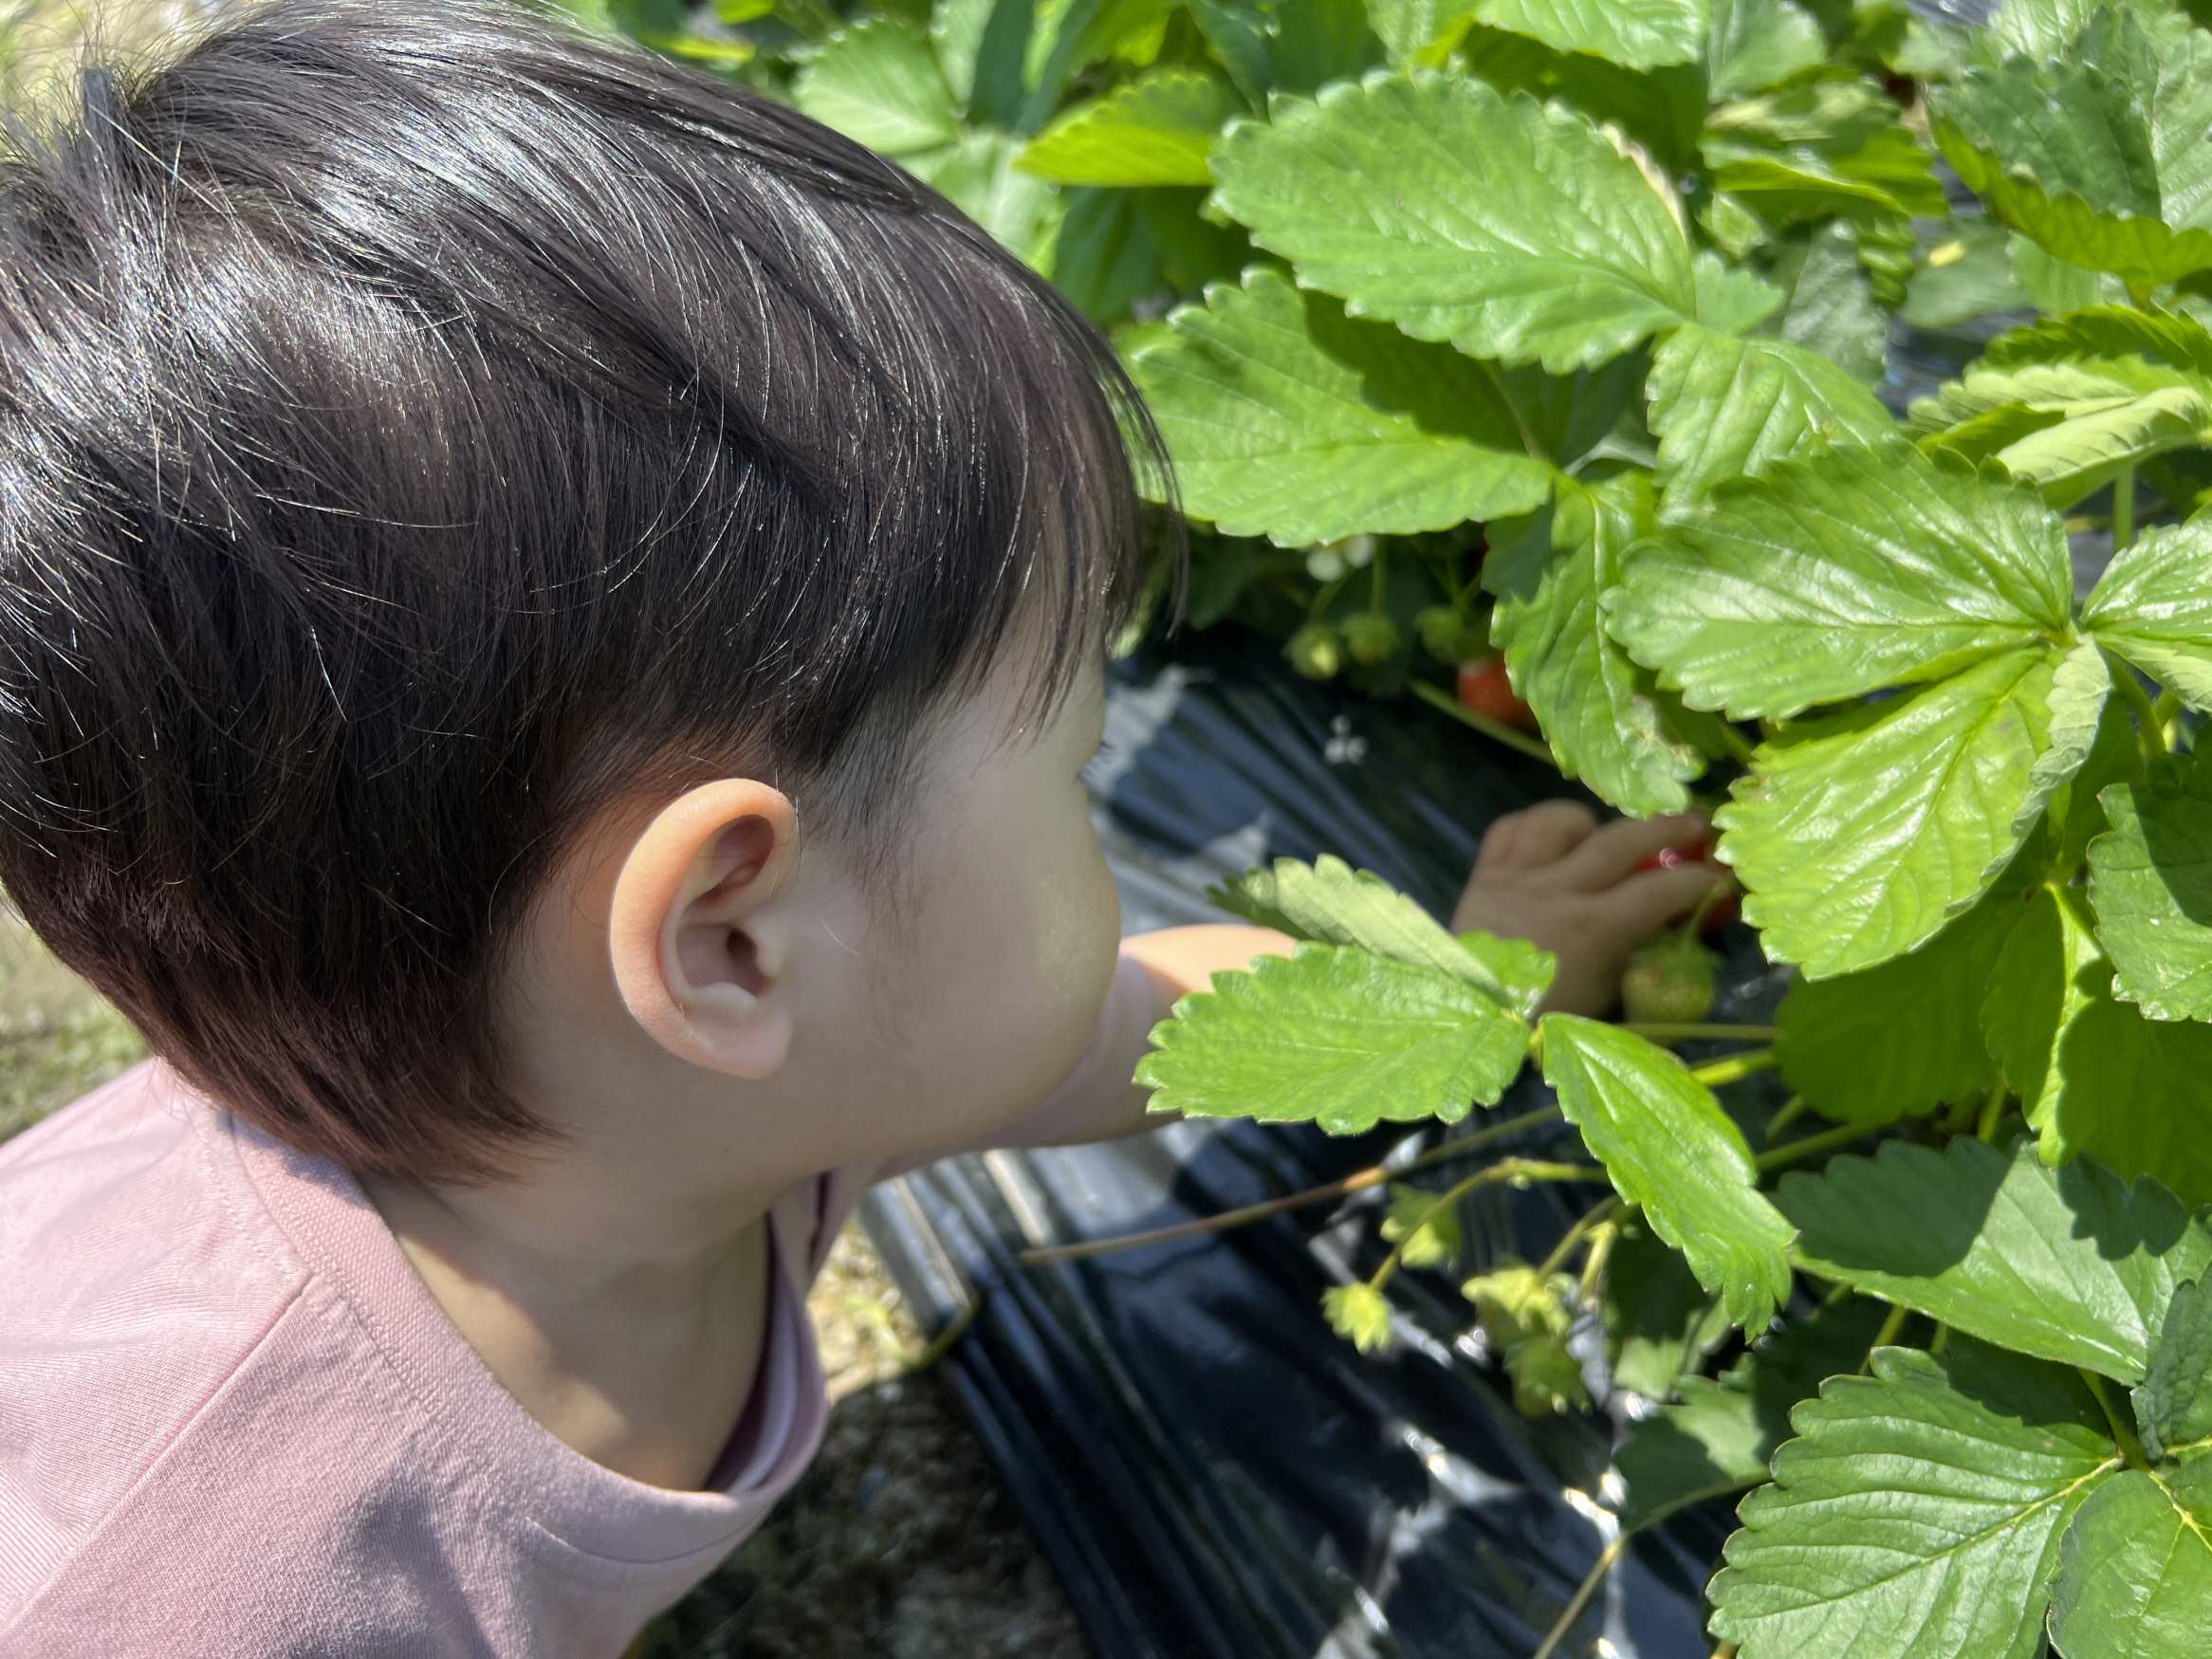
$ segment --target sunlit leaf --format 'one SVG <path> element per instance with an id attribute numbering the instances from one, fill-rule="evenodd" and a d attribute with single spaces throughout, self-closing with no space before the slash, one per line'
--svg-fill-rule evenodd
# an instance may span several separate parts
<path id="1" fill-rule="evenodd" d="M 1535 710 L 1564 775 L 1582 778 L 1603 798 L 1633 815 L 1680 809 L 1687 803 L 1687 781 L 1705 769 L 1702 756 L 1667 728 L 1651 691 L 1651 680 L 1606 632 L 1601 597 L 1618 583 L 1623 551 L 1651 529 L 1653 507 L 1648 475 L 1628 470 L 1589 488 L 1563 481 L 1554 504 L 1528 520 L 1493 525 L 1482 580 L 1498 599 L 1492 618 L 1492 641 L 1503 652 L 1515 688 Z"/>
<path id="2" fill-rule="evenodd" d="M 2099 639 L 2196 708 L 2212 708 L 2212 585 L 2203 577 L 2212 567 L 2212 521 L 2199 520 L 2184 525 L 2153 527 L 2115 557 L 2087 600 L 2082 621 Z"/>
<path id="3" fill-rule="evenodd" d="M 1479 0 L 1474 12 L 1481 23 L 1538 39 L 1558 51 L 1587 53 L 1628 67 L 1640 69 L 1689 62 L 1704 56 L 1708 29 L 1708 10 L 1705 0 Z"/>
<path id="4" fill-rule="evenodd" d="M 793 86 L 792 99 L 806 115 L 885 155 L 901 156 L 949 145 L 961 136 L 960 122 L 952 94 L 930 44 L 904 25 L 886 17 L 865 19 L 834 36 L 803 67 Z"/>
<path id="5" fill-rule="evenodd" d="M 2097 932 L 2116 969 L 2112 994 L 2141 1006 L 2154 1020 L 2201 1022 L 2212 1018 L 2212 772 L 2194 756 L 2185 762 L 2166 763 L 2142 783 L 2115 785 L 2101 798 L 2111 830 L 2090 844 L 2091 892 L 2096 910 Z"/>
<path id="6" fill-rule="evenodd" d="M 1233 535 L 1265 534 L 1290 546 L 1368 533 L 1431 530 L 1532 509 L 1552 490 L 1554 467 L 1521 445 L 1509 407 L 1480 366 L 1446 347 L 1421 344 L 1385 326 L 1350 319 L 1326 296 L 1300 296 L 1280 273 L 1255 267 L 1241 287 L 1216 286 L 1204 304 L 1175 312 L 1167 333 L 1134 353 L 1132 368 L 1175 459 L 1185 509 Z"/>
<path id="7" fill-rule="evenodd" d="M 2148 1455 L 2156 1459 L 2182 1448 L 2203 1449 L 2203 1444 L 2212 1439 L 2212 1287 L 2201 1280 L 2177 1286 L 2144 1382 L 2133 1389 L 2131 1399 L 2139 1430 Z"/>
<path id="8" fill-rule="evenodd" d="M 1613 605 L 1614 633 L 1693 708 L 1721 710 L 1733 718 L 1779 717 L 1903 682 L 1932 678 L 2068 627 L 2073 578 L 2059 524 L 2019 493 L 1933 467 L 1897 445 L 1878 450 L 1839 446 L 1809 462 L 1775 462 L 1757 482 L 1727 487 L 1628 562 L 1625 598 Z"/>
<path id="9" fill-rule="evenodd" d="M 1493 1103 L 1519 1071 L 1528 1041 L 1528 1025 L 1464 979 L 1355 949 L 1307 943 L 1293 957 L 1263 959 L 1252 970 L 1218 973 L 1211 992 L 1189 995 L 1176 1004 L 1176 1017 L 1153 1029 L 1154 1051 L 1139 1064 L 1135 1080 L 1155 1090 L 1154 1110 L 1276 1121 L 1313 1121 L 1331 1134 L 1359 1134 L 1383 1121 L 1458 1120 L 1475 1102 Z"/>
<path id="10" fill-rule="evenodd" d="M 1790 1287 L 1790 1270 L 1782 1250 L 1791 1238 L 1791 1226 L 1756 1188 L 1756 1177 L 1742 1134 L 1708 1091 L 1668 1052 L 1619 1027 L 1555 1013 L 1541 1026 L 1544 1076 L 1559 1095 L 1560 1105 L 1626 1201 L 1641 1206 L 1655 1234 L 1683 1250 L 1703 1284 L 1721 1295 L 1732 1319 L 1752 1331 L 1762 1329 Z"/>
<path id="11" fill-rule="evenodd" d="M 2212 1458 L 2200 1457 L 2158 1471 L 2128 1470 L 2112 1477 L 2082 1507 L 2063 1542 L 2052 1610 L 2053 1639 L 2066 1654 L 2092 1659 L 2167 1659 L 2200 1650 L 2212 1622 Z"/>
<path id="12" fill-rule="evenodd" d="M 1658 438 L 1657 477 L 1664 488 L 1663 510 L 1669 518 L 1688 514 L 1727 479 L 1760 474 L 1780 461 L 1804 455 L 1837 440 L 1873 445 L 1895 433 L 1894 421 L 1871 394 L 1825 356 L 1777 340 L 1736 337 L 1693 324 L 1675 330 L 1655 352 L 1648 382 L 1651 430 Z"/>
<path id="13" fill-rule="evenodd" d="M 2069 1374 L 1965 1342 L 1941 1356 L 1890 1347 L 1875 1351 L 1871 1377 L 1836 1377 L 1795 1414 L 1799 1436 L 1775 1456 L 1775 1484 L 1751 1494 L 1710 1591 L 1716 1633 L 1740 1643 L 1744 1659 L 1849 1659 L 1878 1652 L 1925 1659 L 2033 1659 L 2040 1653 L 2050 1577 L 2067 1525 L 2120 1462 L 2091 1400 Z"/>
<path id="14" fill-rule="evenodd" d="M 1180 69 L 1165 69 L 1127 82 L 1100 98 L 1065 112 L 1027 144 L 1016 163 L 1022 171 L 1058 183 L 1122 187 L 1208 184 L 1211 180 L 1208 159 L 1216 132 L 1234 104 L 1233 93 L 1214 76 Z"/>
<path id="15" fill-rule="evenodd" d="M 1331 855 L 1322 855 L 1311 865 L 1284 857 L 1267 868 L 1257 868 L 1207 894 L 1216 904 L 1259 925 L 1320 944 L 1353 947 L 1374 955 L 1435 970 L 1477 987 L 1498 1005 L 1523 1015 L 1531 1013 L 1551 983 L 1557 960 L 1525 942 L 1472 933 L 1456 938 L 1410 898 L 1370 871 L 1356 870 Z"/>
<path id="16" fill-rule="evenodd" d="M 1871 966 L 1915 948 L 1979 895 L 2021 843 L 2020 810 L 2035 785 L 2037 765 L 2051 748 L 2049 699 L 2057 653 L 2031 648 L 1990 658 L 1920 691 L 1852 715 L 1794 728 L 1787 743 L 1761 746 L 1754 768 L 1714 820 L 1725 833 L 1719 851 L 1748 887 L 1744 915 L 1761 929 L 1770 956 L 1797 964 L 1814 980 Z"/>
<path id="17" fill-rule="evenodd" d="M 1391 320 L 1420 340 L 1447 340 L 1471 355 L 1516 363 L 1539 360 L 1556 373 L 1606 361 L 1696 314 L 1691 255 L 1674 207 L 1584 119 L 1520 97 L 1505 99 L 1484 83 L 1420 72 L 1327 87 L 1317 101 L 1279 100 L 1270 123 L 1239 125 L 1224 138 L 1214 160 L 1219 203 L 1264 247 L 1291 260 L 1301 283 L 1342 296 L 1354 313 Z"/>

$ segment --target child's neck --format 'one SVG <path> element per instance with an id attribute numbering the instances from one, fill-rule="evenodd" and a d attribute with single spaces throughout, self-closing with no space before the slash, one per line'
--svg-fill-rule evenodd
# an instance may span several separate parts
<path id="1" fill-rule="evenodd" d="M 366 1189 L 421 1280 L 470 1347 L 525 1410 L 563 1444 L 618 1473 L 657 1486 L 694 1490 L 706 1483 L 742 1413 L 760 1357 L 770 1289 L 766 1209 L 774 1195 L 689 1193 L 670 1171 L 655 1202 L 645 1171 L 577 1168 L 595 1159 L 576 1152 L 543 1162 L 524 1180 L 490 1187 L 429 1189 L 370 1181 Z"/>

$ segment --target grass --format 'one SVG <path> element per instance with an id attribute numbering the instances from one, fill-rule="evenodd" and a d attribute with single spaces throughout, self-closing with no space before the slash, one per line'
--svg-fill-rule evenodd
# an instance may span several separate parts
<path id="1" fill-rule="evenodd" d="M 138 1033 L 87 986 L 54 959 L 12 911 L 0 911 L 0 1140 L 6 1139 L 68 1101 L 120 1074 L 144 1057 L 145 1047 Z"/>

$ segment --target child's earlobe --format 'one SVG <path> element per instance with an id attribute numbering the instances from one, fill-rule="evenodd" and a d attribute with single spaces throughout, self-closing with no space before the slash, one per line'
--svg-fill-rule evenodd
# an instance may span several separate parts
<path id="1" fill-rule="evenodd" d="M 728 779 L 695 787 L 655 815 L 626 857 L 616 885 L 609 921 L 609 947 L 618 987 L 632 1016 L 660 1045 L 693 1063 L 743 1077 L 764 1078 L 778 1070 L 790 1050 L 790 1016 L 773 993 L 784 966 L 779 942 L 753 925 L 797 864 L 797 818 L 786 796 L 752 780 Z"/>

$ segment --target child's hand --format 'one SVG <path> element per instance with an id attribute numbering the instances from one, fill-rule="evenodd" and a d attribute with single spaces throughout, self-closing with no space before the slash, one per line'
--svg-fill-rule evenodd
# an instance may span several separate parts
<path id="1" fill-rule="evenodd" d="M 1601 1018 L 1616 1005 L 1629 955 L 1670 922 L 1687 914 L 1725 876 L 1704 860 L 1637 873 L 1636 865 L 1666 848 L 1690 849 L 1709 837 L 1707 825 L 1695 816 L 1674 815 L 1645 820 L 1616 820 L 1600 826 L 1588 808 L 1556 800 L 1503 817 L 1491 825 L 1451 922 L 1454 932 L 1476 931 L 1527 939 L 1558 956 L 1558 973 L 1543 1007 Z"/>

